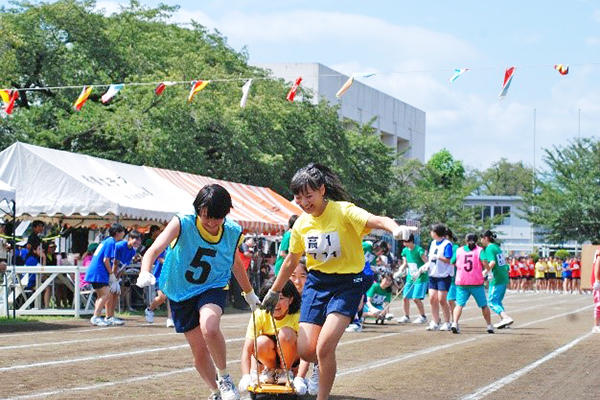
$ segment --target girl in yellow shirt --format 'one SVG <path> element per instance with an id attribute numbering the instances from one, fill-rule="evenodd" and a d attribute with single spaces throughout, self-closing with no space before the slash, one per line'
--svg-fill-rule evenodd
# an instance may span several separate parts
<path id="1" fill-rule="evenodd" d="M 417 228 L 397 225 L 391 218 L 373 215 L 345 200 L 349 198 L 338 177 L 329 168 L 319 164 L 312 163 L 296 171 L 290 185 L 296 202 L 304 211 L 294 225 L 291 236 L 289 252 L 273 285 L 263 300 L 262 307 L 271 312 L 277 303 L 280 291 L 296 266 L 302 254 L 306 253 L 308 276 L 303 292 L 298 337 L 298 350 L 302 359 L 319 364 L 319 387 L 317 400 L 328 399 L 336 373 L 335 349 L 341 337 L 357 309 L 362 296 L 362 272 L 365 262 L 361 238 L 371 229 L 383 229 L 393 233 L 395 240 L 406 239 Z"/>

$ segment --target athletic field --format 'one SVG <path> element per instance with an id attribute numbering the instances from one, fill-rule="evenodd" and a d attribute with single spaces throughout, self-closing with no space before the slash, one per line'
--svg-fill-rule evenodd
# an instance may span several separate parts
<path id="1" fill-rule="evenodd" d="M 590 333 L 592 325 L 592 298 L 588 295 L 526 294 L 510 293 L 505 300 L 507 311 L 515 320 L 513 327 L 490 334 L 485 333 L 485 323 L 473 300 L 468 303 L 461 319 L 461 335 L 445 332 L 426 332 L 424 325 L 399 325 L 394 322 L 383 325 L 366 324 L 362 333 L 345 333 L 337 350 L 338 372 L 331 399 L 598 399 L 600 395 L 600 335 Z M 0 399 L 27 399 L 40 398 L 63 399 L 205 399 L 209 394 L 192 366 L 192 357 L 184 336 L 164 327 L 164 318 L 156 318 L 154 325 L 148 325 L 142 317 L 129 318 L 124 327 L 92 328 L 86 320 L 0 326 Z M 228 343 L 229 368 L 237 383 L 240 377 L 239 358 L 249 313 L 224 315 L 222 327 Z M 391 311 L 397 316 L 401 315 L 401 302 L 397 301 Z"/>

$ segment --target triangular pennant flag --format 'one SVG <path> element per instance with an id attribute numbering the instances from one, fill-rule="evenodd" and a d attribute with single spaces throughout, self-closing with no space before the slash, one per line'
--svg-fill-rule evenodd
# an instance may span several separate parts
<path id="1" fill-rule="evenodd" d="M 554 64 L 554 69 L 558 71 L 563 76 L 568 74 L 569 70 L 569 65 L 557 64 L 555 66 Z"/>
<path id="2" fill-rule="evenodd" d="M 291 102 L 293 102 L 297 91 L 301 83 L 302 79 L 302 77 L 298 77 L 295 82 L 293 86 L 290 89 L 286 97 L 287 100 Z"/>
<path id="3" fill-rule="evenodd" d="M 73 106 L 73 107 L 76 111 L 80 111 L 83 106 L 87 100 L 92 91 L 93 87 L 94 86 L 84 86 L 79 96 L 75 102 Z"/>
<path id="4" fill-rule="evenodd" d="M 102 95 L 101 100 L 104 104 L 110 101 L 124 86 L 123 84 L 111 84 L 108 89 L 107 92 Z"/>
<path id="5" fill-rule="evenodd" d="M 354 81 L 354 75 L 352 75 L 343 85 L 338 91 L 336 94 L 336 98 L 340 98 L 352 85 Z"/>
<path id="6" fill-rule="evenodd" d="M 19 97 L 19 93 L 18 90 L 12 90 L 10 94 L 10 96 L 9 100 L 6 104 L 4 111 L 9 115 L 11 114 L 14 108 L 15 102 Z"/>
<path id="7" fill-rule="evenodd" d="M 8 90 L 0 90 L 0 99 L 1 99 L 3 103 L 7 104 L 10 100 L 10 91 Z"/>
<path id="8" fill-rule="evenodd" d="M 470 69 L 466 68 L 455 68 L 453 74 L 449 80 L 450 83 L 452 83 L 467 71 Z"/>
<path id="9" fill-rule="evenodd" d="M 240 106 L 241 108 L 245 108 L 245 107 L 249 93 L 250 88 L 252 84 L 253 79 L 250 79 L 243 85 L 242 90 L 242 97 L 240 101 Z"/>
<path id="10" fill-rule="evenodd" d="M 506 68 L 502 89 L 500 93 L 499 96 L 501 98 L 505 97 L 512 81 L 514 74 L 516 68 L 514 66 L 507 69 Z"/>
<path id="11" fill-rule="evenodd" d="M 192 81 L 192 87 L 188 96 L 188 103 L 192 101 L 195 94 L 201 91 L 208 85 L 210 81 L 205 81 L 200 80 L 196 81 Z"/>
<path id="12" fill-rule="evenodd" d="M 167 86 L 172 86 L 176 84 L 177 83 L 169 81 L 165 81 L 163 82 L 162 82 L 156 87 L 154 91 L 157 96 L 163 95 L 162 94 L 163 92 Z"/>

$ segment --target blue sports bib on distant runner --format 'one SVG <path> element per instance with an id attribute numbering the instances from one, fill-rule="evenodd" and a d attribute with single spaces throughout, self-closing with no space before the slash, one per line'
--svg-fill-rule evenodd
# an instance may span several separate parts
<path id="1" fill-rule="evenodd" d="M 238 242 L 242 233 L 242 228 L 235 222 L 225 219 L 222 235 L 216 243 L 209 242 L 201 236 L 196 225 L 196 214 L 178 215 L 180 222 L 180 234 L 175 244 L 167 253 L 159 280 L 159 288 L 170 299 L 176 301 L 182 301 L 200 294 L 210 289 L 224 287 L 228 284 L 231 274 L 231 269 L 237 249 Z"/>

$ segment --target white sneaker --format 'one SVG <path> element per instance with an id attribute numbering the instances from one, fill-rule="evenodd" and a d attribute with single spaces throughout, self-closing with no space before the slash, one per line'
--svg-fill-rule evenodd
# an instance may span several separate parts
<path id="1" fill-rule="evenodd" d="M 145 310 L 145 319 L 147 323 L 153 323 L 154 321 L 154 312 L 151 310 L 147 308 Z"/>
<path id="2" fill-rule="evenodd" d="M 439 325 L 433 321 L 430 321 L 429 326 L 425 329 L 428 331 L 438 331 L 439 329 Z"/>
<path id="3" fill-rule="evenodd" d="M 427 323 L 427 317 L 425 316 L 420 316 L 411 322 L 414 324 L 423 324 Z"/>
<path id="4" fill-rule="evenodd" d="M 240 400 L 240 396 L 238 391 L 230 375 L 228 374 L 220 378 L 217 383 L 220 392 L 222 400 Z"/>
<path id="5" fill-rule="evenodd" d="M 308 380 L 307 384 L 308 392 L 309 394 L 314 396 L 318 394 L 319 388 L 319 369 L 318 365 L 313 365 L 313 371 L 311 376 Z"/>
<path id="6" fill-rule="evenodd" d="M 174 323 L 172 319 L 171 318 L 167 318 L 166 323 L 166 327 L 169 328 L 174 327 Z"/>
<path id="7" fill-rule="evenodd" d="M 405 316 L 396 319 L 396 322 L 401 323 L 406 323 L 410 322 L 410 318 L 409 317 L 405 315 Z"/>
<path id="8" fill-rule="evenodd" d="M 450 323 L 448 322 L 444 322 L 439 328 L 440 331 L 450 331 Z"/>
<path id="9" fill-rule="evenodd" d="M 108 326 L 108 325 L 102 317 L 100 317 L 94 316 L 90 318 L 90 323 L 95 326 L 104 327 Z"/>
<path id="10" fill-rule="evenodd" d="M 305 379 L 301 377 L 298 376 L 294 378 L 293 383 L 293 384 L 296 394 L 301 396 L 306 394 L 308 389 L 307 386 Z"/>
<path id="11" fill-rule="evenodd" d="M 275 383 L 275 377 L 276 373 L 275 370 L 269 369 L 264 369 L 259 376 L 259 379 L 261 383 L 271 384 Z"/>
<path id="12" fill-rule="evenodd" d="M 221 396 L 219 392 L 215 392 L 217 393 L 212 393 L 208 398 L 208 400 L 222 400 Z"/>
<path id="13" fill-rule="evenodd" d="M 105 321 L 108 325 L 119 326 L 124 325 L 125 323 L 124 321 L 119 318 L 115 317 L 109 317 L 111 318 L 106 318 Z"/>
<path id="14" fill-rule="evenodd" d="M 453 322 L 451 325 L 451 329 L 452 333 L 456 334 L 460 333 L 460 330 L 457 323 Z"/>
<path id="15" fill-rule="evenodd" d="M 600 333 L 600 326 L 594 326 L 592 329 L 592 333 Z"/>
<path id="16" fill-rule="evenodd" d="M 240 380 L 239 384 L 238 385 L 238 389 L 240 393 L 244 393 L 248 392 L 248 387 L 250 386 L 254 386 L 257 382 L 257 375 L 254 373 L 250 374 L 244 374 Z"/>
<path id="17" fill-rule="evenodd" d="M 487 333 L 492 334 L 494 334 L 494 326 L 490 324 L 491 325 L 487 325 Z"/>
<path id="18" fill-rule="evenodd" d="M 352 323 L 344 330 L 347 332 L 357 332 L 357 333 L 362 331 L 362 325 Z"/>
<path id="19" fill-rule="evenodd" d="M 289 378 L 289 383 L 293 382 L 294 378 L 292 371 L 287 371 L 287 375 L 285 371 L 281 370 L 276 370 L 275 382 L 277 384 L 283 385 L 287 384 Z"/>
<path id="20" fill-rule="evenodd" d="M 511 318 L 509 317 L 505 317 L 507 318 L 504 318 L 498 323 L 493 326 L 497 329 L 502 329 L 507 327 L 513 323 L 515 321 Z"/>
<path id="21" fill-rule="evenodd" d="M 394 318 L 394 315 L 391 313 L 387 313 L 385 316 L 385 320 L 390 321 Z"/>

